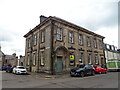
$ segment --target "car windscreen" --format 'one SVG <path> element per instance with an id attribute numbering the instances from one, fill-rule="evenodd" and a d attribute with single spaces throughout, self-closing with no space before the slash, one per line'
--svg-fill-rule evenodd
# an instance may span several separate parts
<path id="1" fill-rule="evenodd" d="M 23 67 L 18 67 L 18 69 L 26 69 Z"/>
<path id="2" fill-rule="evenodd" d="M 84 68 L 85 65 L 80 65 L 79 68 Z"/>

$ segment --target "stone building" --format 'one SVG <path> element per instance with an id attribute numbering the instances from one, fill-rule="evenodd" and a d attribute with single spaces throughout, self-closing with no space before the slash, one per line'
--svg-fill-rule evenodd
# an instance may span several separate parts
<path id="1" fill-rule="evenodd" d="M 86 29 L 69 22 L 64 20 L 57 17 L 51 17 L 53 16 L 46 17 L 41 15 L 40 18 L 40 24 L 31 30 L 26 34 L 24 36 L 26 39 L 25 58 L 25 64 L 29 69 L 29 71 L 38 72 L 47 72 L 53 74 L 60 72 L 68 71 L 72 68 L 78 66 L 76 65 L 85 64 L 100 65 L 106 63 L 104 57 L 103 41 L 104 37 Z"/>
<path id="2" fill-rule="evenodd" d="M 10 64 L 11 65 L 17 65 L 18 63 L 18 56 L 17 58 L 16 53 L 11 54 L 13 55 L 5 55 L 5 59 L 4 64 L 5 66 Z"/>
<path id="3" fill-rule="evenodd" d="M 0 48 L 0 69 L 4 64 L 5 59 L 5 55 L 1 50 L 1 45 Z"/>

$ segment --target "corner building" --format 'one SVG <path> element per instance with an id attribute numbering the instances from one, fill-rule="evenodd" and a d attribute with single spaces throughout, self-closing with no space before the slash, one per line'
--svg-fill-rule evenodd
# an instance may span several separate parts
<path id="1" fill-rule="evenodd" d="M 51 17 L 53 16 L 46 17 L 41 15 L 40 18 L 40 24 L 31 30 L 26 34 L 24 36 L 26 39 L 25 58 L 25 64 L 28 68 L 30 72 L 45 72 L 49 73 L 54 74 L 61 72 L 65 72 L 70 70 L 72 68 L 77 66 L 78 65 L 84 64 L 101 65 L 106 63 L 105 60 L 103 45 L 103 41 L 104 37 L 74 24 L 64 20 L 57 17 Z"/>

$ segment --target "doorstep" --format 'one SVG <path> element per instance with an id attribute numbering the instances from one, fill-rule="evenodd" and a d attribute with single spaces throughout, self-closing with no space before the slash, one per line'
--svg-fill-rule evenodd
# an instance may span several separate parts
<path id="1" fill-rule="evenodd" d="M 58 73 L 54 75 L 53 75 L 46 73 L 40 73 L 32 72 L 28 72 L 28 74 L 34 77 L 42 78 L 49 79 L 62 78 L 69 77 L 70 76 L 69 73 L 65 72 L 66 73 Z"/>

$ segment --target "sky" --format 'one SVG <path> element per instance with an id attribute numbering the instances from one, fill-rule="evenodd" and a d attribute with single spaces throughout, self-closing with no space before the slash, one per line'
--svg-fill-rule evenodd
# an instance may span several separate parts
<path id="1" fill-rule="evenodd" d="M 0 0 L 0 44 L 2 48 L 0 49 L 6 54 L 10 54 L 10 55 L 16 52 L 17 55 L 25 55 L 25 39 L 23 36 L 31 29 L 32 29 L 40 23 L 39 15 L 49 16 L 55 16 L 63 19 L 94 32 L 101 35 L 105 37 L 104 42 L 105 43 L 117 46 L 118 48 L 118 1 L 120 0 Z"/>

